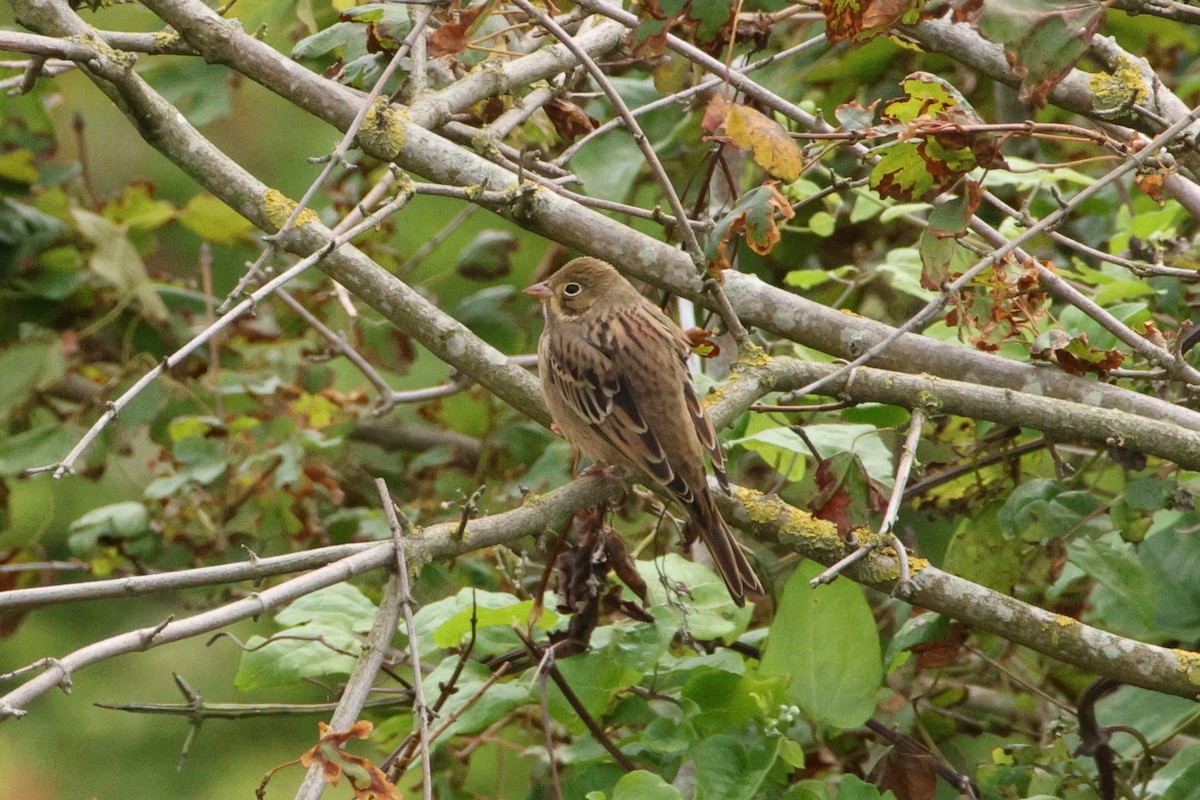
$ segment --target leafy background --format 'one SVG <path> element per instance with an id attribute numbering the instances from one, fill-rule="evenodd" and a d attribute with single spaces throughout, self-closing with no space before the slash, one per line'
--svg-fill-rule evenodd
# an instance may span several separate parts
<path id="1" fill-rule="evenodd" d="M 842 535 L 868 540 L 895 485 L 906 427 L 916 418 L 924 434 L 895 529 L 908 548 L 937 568 L 1061 615 L 1127 638 L 1132 658 L 1159 658 L 1149 644 L 1194 649 L 1197 637 L 1195 472 L 1178 456 L 1196 427 L 1188 325 L 1195 300 L 1195 164 L 1186 143 L 1118 179 L 1107 174 L 1198 101 L 1196 20 L 1189 5 L 992 0 L 965 4 L 841 2 L 649 2 L 598 57 L 613 88 L 633 108 L 688 90 L 718 70 L 702 54 L 736 65 L 810 43 L 755 72 L 743 92 L 709 91 L 638 117 L 700 234 L 703 262 L 726 275 L 728 295 L 773 364 L 846 358 L 870 319 L 897 326 L 945 291 L 948 305 L 910 355 L 880 367 L 932 374 L 994 387 L 1000 359 L 1023 370 L 1023 389 L 1045 397 L 1044 414 L 1009 419 L 944 408 L 938 386 L 898 404 L 874 402 L 851 383 L 844 408 L 777 411 L 797 400 L 762 389 L 757 410 L 728 406 L 724 434 L 734 482 L 817 514 L 815 544 L 748 534 L 771 597 L 739 611 L 711 571 L 674 553 L 672 525 L 654 498 L 635 492 L 605 518 L 577 516 L 570 543 L 626 542 L 634 557 L 609 548 L 586 615 L 549 603 L 528 627 L 562 519 L 545 519 L 536 533 L 414 564 L 415 634 L 431 695 L 458 670 L 442 718 L 480 692 L 430 754 L 439 797 L 554 797 L 544 737 L 550 730 L 562 797 L 944 798 L 957 796 L 939 765 L 984 797 L 1190 797 L 1200 782 L 1193 703 L 1176 687 L 1108 689 L 1096 675 L 1126 676 L 1099 653 L 1082 668 L 1038 618 L 1022 618 L 1030 648 L 956 620 L 953 605 L 903 603 L 887 557 L 828 586 L 809 588 Z M 240 0 L 226 11 L 248 33 L 232 47 L 253 54 L 256 41 L 287 57 L 317 92 L 295 99 L 276 76 L 178 22 L 205 18 L 201 4 L 162 2 L 45 10 L 17 0 L 0 20 L 13 59 L 28 59 L 32 30 L 71 45 L 72 19 L 112 33 L 159 34 L 171 19 L 183 35 L 112 39 L 109 66 L 49 63 L 31 91 L 21 93 L 22 64 L 7 69 L 0 184 L 0 591 L 79 582 L 77 603 L 0 606 L 0 672 L 245 598 L 285 576 L 128 599 L 87 599 L 87 581 L 221 564 L 391 536 L 372 481 L 380 476 L 417 529 L 503 513 L 572 479 L 570 450 L 537 420 L 499 398 L 521 396 L 520 368 L 441 354 L 426 332 L 398 327 L 365 295 L 344 304 L 327 276 L 311 270 L 287 286 L 292 298 L 346 341 L 400 401 L 376 417 L 380 389 L 291 306 L 268 299 L 141 392 L 60 480 L 25 470 L 58 463 L 114 398 L 208 325 L 291 207 L 252 211 L 242 183 L 216 179 L 217 160 L 195 177 L 168 136 L 155 151 L 87 73 L 149 85 L 225 157 L 289 199 L 305 195 L 347 124 L 314 110 L 321 92 L 368 91 L 414 29 L 426 36 L 429 62 L 407 55 L 383 88 L 444 136 L 434 154 L 465 165 L 457 193 L 434 191 L 405 151 L 393 156 L 421 184 L 403 208 L 354 240 L 365 256 L 508 357 L 533 352 L 537 312 L 519 290 L 574 253 L 626 249 L 629 274 L 697 300 L 695 273 L 634 234 L 674 243 L 679 232 L 647 210 L 671 206 L 625 129 L 587 141 L 562 164 L 579 179 L 572 201 L 601 206 L 610 226 L 590 234 L 582 218 L 522 212 L 517 199 L 471 196 L 477 152 L 512 170 L 525 151 L 532 174 L 617 113 L 591 77 L 562 67 L 455 107 L 455 119 L 432 117 L 430 101 L 545 45 L 523 8 L 484 3 L 423 11 L 398 5 Z M 379 568 L 223 630 L 76 671 L 71 694 L 44 692 L 2 730 L 0 797 L 247 797 L 269 769 L 309 752 L 351 771 L 359 763 L 316 733 L 331 712 L 265 713 L 257 705 L 335 702 L 390 591 Z M 326 226 L 342 220 L 386 174 L 387 121 L 377 114 L 348 155 L 358 168 L 335 166 L 309 205 Z M 413 727 L 402 629 L 380 675 L 369 741 L 345 744 L 370 766 L 379 764 Z M 1160 421 L 1133 399 L 1159 401 L 1167 444 L 1114 448 L 1137 431 L 1062 427 L 1063 400 L 1112 386 L 1099 404 Z M 745 301 L 746 275 L 844 314 L 835 336 L 781 330 L 800 306 Z M 582 630 L 590 649 L 556 662 L 579 707 L 536 671 L 514 626 L 536 640 Z M 982 256 L 1086 190 L 1093 190 L 1055 230 L 947 292 Z M 722 407 L 739 347 L 722 334 L 699 379 Z M 174 672 L 207 703 L 241 703 L 239 720 L 205 719 L 193 737 Z M 952 46 L 942 27 L 1004 45 L 1011 63 Z M 488 146 L 470 138 L 521 104 L 531 112 Z M 626 771 L 589 731 L 582 717 L 597 719 L 637 771 Z M 273 774 L 268 795 L 295 793 L 302 767 Z M 94 704 L 174 704 L 168 716 L 97 708 Z M 396 778 L 405 794 L 420 793 L 419 767 Z M 951 343 L 958 365 L 941 366 L 936 343 Z M 743 345 L 740 369 L 752 371 L 755 351 Z M 666 49 L 668 31 L 695 49 Z M 699 307 L 707 328 L 730 327 Z M 120 53 L 142 53 L 128 75 Z M 488 685 L 499 662 L 512 672 Z"/>

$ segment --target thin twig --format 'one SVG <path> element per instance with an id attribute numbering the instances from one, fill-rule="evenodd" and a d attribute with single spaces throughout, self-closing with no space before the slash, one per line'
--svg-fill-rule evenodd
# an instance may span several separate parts
<path id="1" fill-rule="evenodd" d="M 277 242 L 291 230 L 334 170 L 348 163 L 346 157 L 368 115 L 375 107 L 375 102 L 381 95 L 384 87 L 398 68 L 414 42 L 421 37 L 425 25 L 433 12 L 433 7 L 423 7 L 411 30 L 362 102 L 358 111 L 342 138 L 331 153 L 321 158 L 325 165 L 318 177 L 312 182 L 278 231 L 270 236 L 264 252 L 273 252 Z M 251 269 L 244 274 L 221 307 L 223 311 L 238 296 L 244 292 L 250 283 L 258 278 L 257 269 Z"/>
<path id="2" fill-rule="evenodd" d="M 116 400 L 109 402 L 107 410 L 58 464 L 28 469 L 26 475 L 53 470 L 56 479 L 73 472 L 73 465 L 95 439 L 119 413 L 127 405 L 162 374 L 175 367 L 191 354 L 242 316 L 253 310 L 255 306 L 273 292 L 376 224 L 375 215 L 331 240 L 324 246 L 265 283 L 203 330 L 138 380 Z M 387 215 L 404 206 L 412 195 L 405 192 L 379 210 L 379 215 Z"/>
<path id="3" fill-rule="evenodd" d="M 1141 167 L 1157 152 L 1200 117 L 1200 106 L 1172 125 L 1124 163 L 1078 193 L 1062 206 L 1028 228 L 1015 238 L 1006 242 L 950 283 L 922 309 L 880 341 L 830 375 L 787 395 L 782 400 L 783 404 L 815 391 L 831 380 L 867 362 L 881 353 L 903 334 L 922 327 L 935 318 L 960 291 L 986 269 L 999 264 L 1003 257 L 1015 251 L 1035 236 L 1060 224 L 1076 208 L 1123 176 Z M 1186 364 L 1179 364 L 1169 354 L 1120 325 L 1120 338 L 1136 350 L 1191 384 L 1200 384 L 1200 373 Z M 982 234 L 994 232 L 990 225 L 986 229 Z M 1055 277 L 1051 274 L 1042 280 L 1049 280 Z M 1105 319 L 1111 319 L 1111 315 L 1104 312 Z"/>
<path id="4" fill-rule="evenodd" d="M 388 580 L 364 651 L 358 658 L 329 722 L 330 729 L 336 731 L 347 730 L 357 721 L 373 687 L 374 682 L 387 654 L 391 651 L 391 642 L 397 628 L 404 597 L 403 581 L 398 574 L 393 574 Z M 326 784 L 320 764 L 314 764 L 308 771 L 296 795 L 296 800 L 318 800 Z"/>
<path id="5" fill-rule="evenodd" d="M 395 549 L 395 563 L 400 585 L 399 602 L 403 615 L 409 648 L 409 657 L 413 673 L 413 712 L 419 730 L 423 780 L 423 795 L 426 800 L 432 800 L 432 780 L 429 726 L 429 711 L 424 694 L 419 642 L 413 619 L 413 600 L 403 539 L 406 531 L 411 533 L 411 524 L 407 518 L 397 512 L 384 478 L 377 478 L 375 483 L 391 530 Z"/>
<path id="6" fill-rule="evenodd" d="M 671 181 L 647 136 L 611 82 L 588 53 L 577 45 L 569 34 L 546 14 L 526 0 L 511 0 L 520 8 L 534 18 L 572 52 L 600 87 L 623 120 L 660 186 L 677 220 L 686 221 L 689 217 Z M 741 347 L 748 342 L 748 335 L 718 283 L 708 275 L 708 261 L 690 224 L 681 224 L 676 227 L 685 249 L 691 257 L 698 271 L 704 278 L 706 287 L 717 303 L 727 328 Z"/>

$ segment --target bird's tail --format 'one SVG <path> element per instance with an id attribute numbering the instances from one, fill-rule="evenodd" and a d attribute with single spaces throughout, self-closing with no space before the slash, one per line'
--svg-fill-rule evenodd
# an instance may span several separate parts
<path id="1" fill-rule="evenodd" d="M 716 566 L 734 601 L 739 607 L 744 606 L 746 596 L 761 597 L 765 594 L 762 585 L 733 534 L 717 509 L 711 496 L 705 491 L 696 501 L 687 505 L 688 520 L 683 530 L 685 542 L 693 542 L 697 537 L 704 543 L 711 554 Z"/>

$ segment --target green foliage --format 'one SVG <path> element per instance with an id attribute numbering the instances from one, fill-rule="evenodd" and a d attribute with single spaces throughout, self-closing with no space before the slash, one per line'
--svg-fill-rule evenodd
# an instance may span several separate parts
<path id="1" fill-rule="evenodd" d="M 573 525 L 474 551 L 478 519 L 525 506 L 573 477 L 570 447 L 432 353 L 441 331 L 397 330 L 383 315 L 395 296 L 350 297 L 353 313 L 315 269 L 288 285 L 291 296 L 337 338 L 333 342 L 282 302 L 269 299 L 182 358 L 120 411 L 60 480 L 27 471 L 59 463 L 113 400 L 210 324 L 264 244 L 234 169 L 201 171 L 146 154 L 129 122 L 84 73 L 50 63 L 31 90 L 0 98 L 0 590 L 175 572 L 391 537 L 373 480 L 383 476 L 419 542 L 432 525 L 463 526 L 461 555 L 413 565 L 414 637 L 433 725 L 447 725 L 428 753 L 439 797 L 548 797 L 551 758 L 566 798 L 917 800 L 952 796 L 905 748 L 920 741 L 989 799 L 1094 798 L 1101 778 L 1082 697 L 1094 675 L 843 579 L 812 589 L 819 566 L 746 535 L 769 596 L 738 607 L 713 569 L 670 550 L 678 509 L 633 492 L 614 502 L 577 597 L 555 594 L 565 551 L 580 544 Z M 1084 2 L 830 0 L 816 22 L 785 1 L 650 0 L 621 51 L 594 54 L 637 119 L 696 226 L 712 279 L 728 268 L 847 312 L 823 342 L 769 333 L 797 322 L 792 307 L 740 303 L 769 357 L 832 360 L 872 344 L 861 317 L 898 325 L 995 249 L 980 220 L 1011 239 L 1098 180 L 1136 148 L 1097 121 L 1161 130 L 1165 92 L 1194 107 L 1200 39 L 1191 26 Z M 521 11 L 477 2 L 436 8 L 424 83 L 411 78 L 421 58 L 406 53 L 383 93 L 443 111 L 443 89 L 490 85 L 491 94 L 448 106 L 428 142 L 452 154 L 416 180 L 453 183 L 447 197 L 418 196 L 354 240 L 355 248 L 507 357 L 533 352 L 541 316 L 520 290 L 566 257 L 549 239 L 590 248 L 635 229 L 677 244 L 661 187 L 625 126 L 566 149 L 617 112 L 582 69 L 521 85 L 499 75 L 518 56 L 552 54 Z M 1125 450 L 1122 429 L 1064 438 L 978 416 L 945 414 L 935 386 L 917 405 L 927 421 L 896 532 L 918 557 L 971 582 L 1143 643 L 1192 649 L 1200 639 L 1198 476 L 1153 455 Z M 872 367 L 911 370 L 1044 395 L 1050 421 L 1059 373 L 1192 407 L 1191 393 L 1157 371 L 1196 358 L 1181 347 L 1196 297 L 1196 218 L 1155 181 L 1190 178 L 1195 167 L 1184 147 L 1100 191 L 1025 251 L 983 269 L 921 333 L 1007 358 L 1003 381 L 942 354 L 915 367 L 891 351 Z M 427 6 L 263 0 L 223 8 L 229 23 L 295 60 L 282 74 L 322 73 L 341 85 L 297 108 L 293 85 L 229 69 L 229 54 L 138 55 L 135 74 L 243 169 L 289 198 L 301 197 L 336 137 L 322 103 L 370 90 Z M 77 675 L 76 697 L 165 702 L 172 670 L 204 682 L 188 702 L 333 703 L 368 644 L 385 578 L 381 570 L 307 594 L 199 650 L 151 649 L 93 683 Z M 747 412 L 724 432 L 731 482 L 776 494 L 854 537 L 877 528 L 895 477 L 910 407 L 865 405 Z M 173 774 L 178 721 L 127 717 L 61 697 L 12 730 L 22 748 L 0 748 L 0 774 L 63 796 L 119 796 Z M 1195 702 L 1125 686 L 1095 703 L 1099 738 L 1113 750 L 1120 792 L 1141 798 L 1193 798 L 1200 782 Z M 142 598 L 0 613 L 0 674 L 125 632 L 204 612 L 291 579 L 275 576 Z M 266 734 L 244 721 L 205 726 L 184 777 L 156 796 L 245 797 L 266 770 L 311 748 L 313 731 L 274 720 Z M 394 631 L 366 716 L 376 724 L 363 758 L 377 764 L 414 729 L 407 631 Z M 993 80 L 948 56 L 910 48 L 919 17 L 950 15 L 1002 50 L 1028 121 Z M 357 211 L 387 169 L 353 147 L 309 205 L 329 227 Z M 148 7 L 97 3 L 80 24 L 138 35 L 141 50 L 180 44 Z M 666 45 L 670 33 L 734 68 L 808 41 L 802 51 L 744 74 L 765 91 L 725 92 L 732 80 Z M 458 194 L 510 189 L 537 172 L 575 194 L 557 198 L 548 184 L 468 220 Z M 583 198 L 606 202 L 576 230 L 522 229 L 541 210 Z M 1072 92 L 1093 92 L 1090 118 L 1052 107 L 1056 85 L 1077 67 Z M 1052 270 L 1096 307 L 1045 293 L 1036 266 Z M 511 182 L 481 184 L 468 166 L 480 154 L 511 170 Z M 723 397 L 732 345 L 713 334 L 723 351 L 701 384 Z M 570 111 L 572 135 L 529 98 L 547 89 Z M 1141 357 L 1115 323 L 1171 355 L 1163 364 Z M 1095 36 L 1110 36 L 1133 57 L 1103 58 Z M 715 78 L 713 87 L 650 110 L 642 107 Z M 419 761 L 398 778 L 405 796 L 417 796 Z M 95 771 L 60 770 L 104 749 Z M 660 267 L 632 246 L 627 257 L 652 274 Z M 135 119 L 156 143 L 164 121 Z M 275 253 L 260 265 L 277 273 L 291 257 Z M 1163 436 L 1194 433 L 1162 419 Z M 1143 55 L 1159 84 L 1143 86 Z M 857 401 L 853 371 L 841 391 Z M 342 356 L 351 346 L 370 372 Z M 803 130 L 809 113 L 829 126 Z"/>

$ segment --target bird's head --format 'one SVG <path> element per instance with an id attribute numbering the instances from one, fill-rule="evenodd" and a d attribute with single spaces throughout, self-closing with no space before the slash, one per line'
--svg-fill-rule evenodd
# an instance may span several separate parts
<path id="1" fill-rule="evenodd" d="M 626 295 L 631 293 L 634 298 L 639 297 L 634 287 L 608 263 L 594 258 L 584 257 L 570 261 L 546 280 L 527 287 L 524 291 L 547 306 L 550 311 L 564 317 L 575 317 L 598 305 L 628 300 Z"/>

